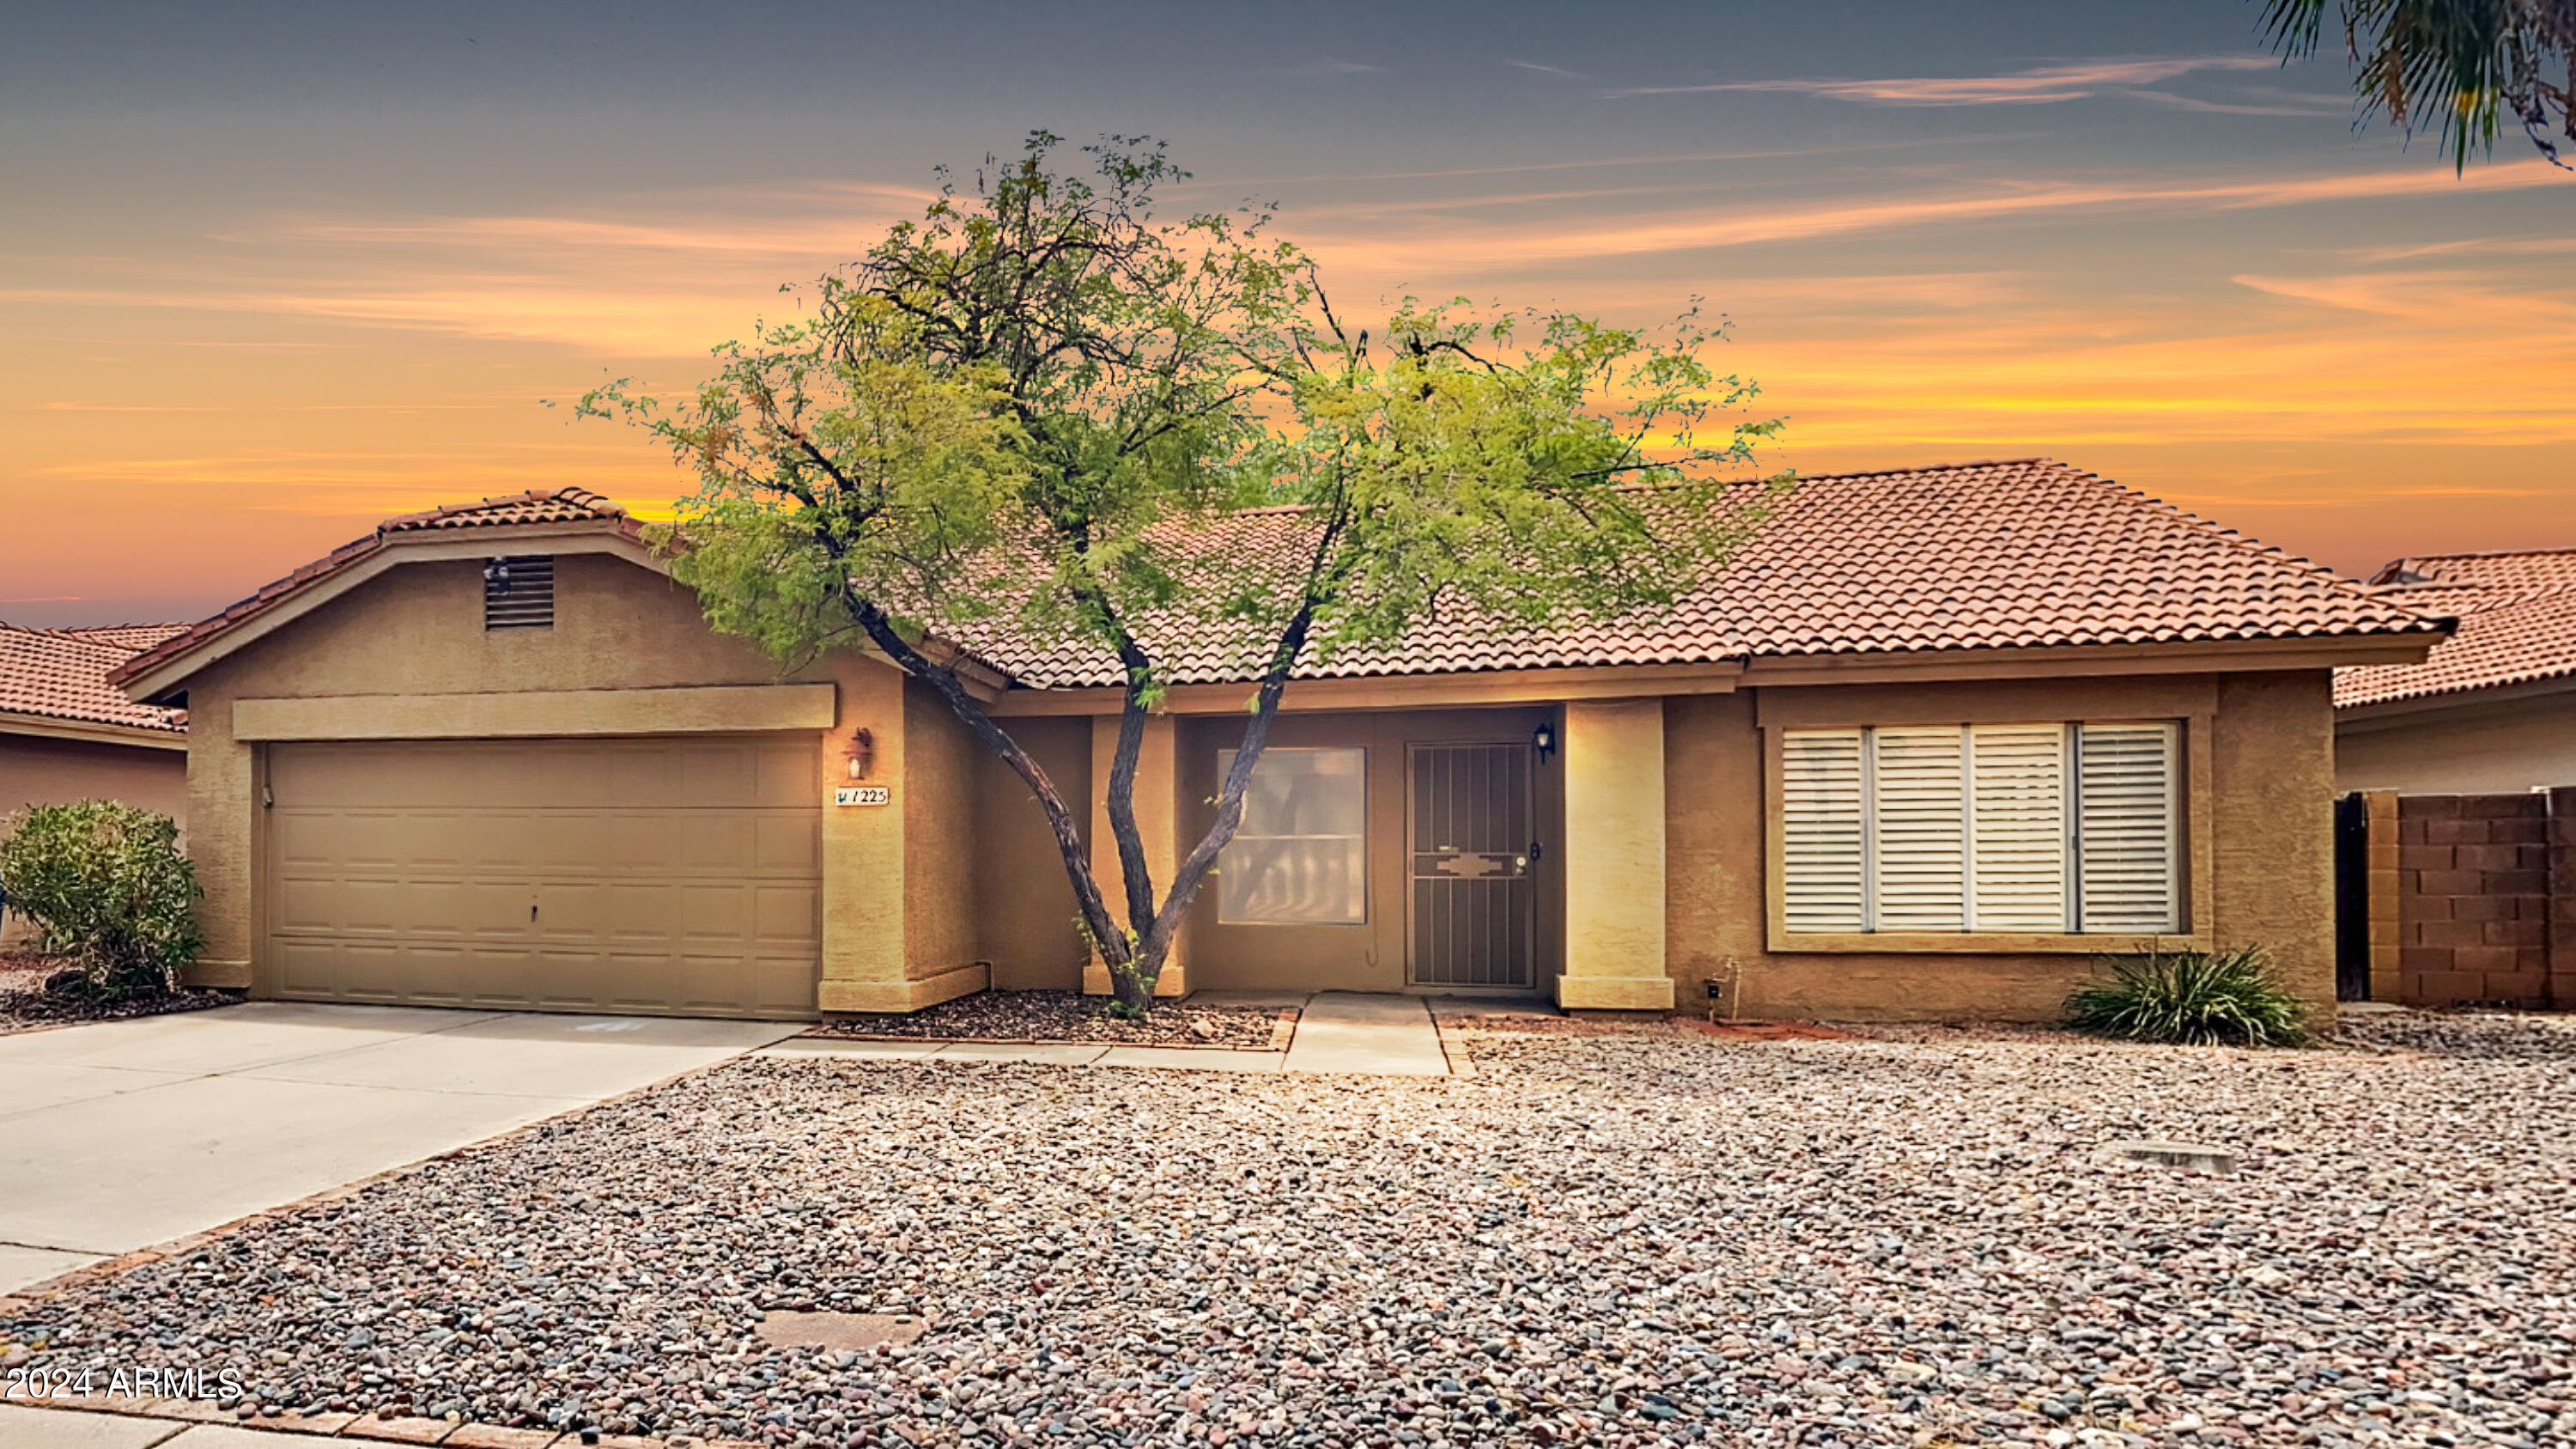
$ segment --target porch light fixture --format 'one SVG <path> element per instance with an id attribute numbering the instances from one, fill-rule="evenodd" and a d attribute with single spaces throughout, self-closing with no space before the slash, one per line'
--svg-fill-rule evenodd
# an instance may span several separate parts
<path id="1" fill-rule="evenodd" d="M 1532 732 L 1531 745 L 1539 761 L 1544 762 L 1556 749 L 1556 734 L 1551 724 L 1541 724 Z"/>
<path id="2" fill-rule="evenodd" d="M 873 764 L 873 735 L 866 727 L 860 727 L 853 732 L 846 753 L 848 778 L 853 781 L 862 780 L 868 776 Z"/>

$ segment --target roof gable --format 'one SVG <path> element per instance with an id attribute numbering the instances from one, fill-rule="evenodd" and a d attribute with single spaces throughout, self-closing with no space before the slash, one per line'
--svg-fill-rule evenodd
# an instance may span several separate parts
<path id="1" fill-rule="evenodd" d="M 273 626 L 364 575 L 392 548 L 442 534 L 469 536 L 475 529 L 605 533 L 641 549 L 641 526 L 621 508 L 587 489 L 566 488 L 497 497 L 389 518 L 369 533 L 261 588 L 210 617 L 173 634 L 122 663 L 110 674 L 110 684 L 151 694 L 168 688 L 200 657 L 212 657 L 251 630 Z"/>

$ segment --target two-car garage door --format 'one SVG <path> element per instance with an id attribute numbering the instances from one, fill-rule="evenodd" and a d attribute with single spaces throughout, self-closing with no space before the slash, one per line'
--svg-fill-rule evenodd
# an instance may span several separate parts
<path id="1" fill-rule="evenodd" d="M 275 744 L 269 748 L 266 879 L 268 969 L 278 995 L 301 999 L 612 1012 L 789 1018 L 814 1015 L 819 925 L 818 742 L 813 735 L 629 739 Z"/>

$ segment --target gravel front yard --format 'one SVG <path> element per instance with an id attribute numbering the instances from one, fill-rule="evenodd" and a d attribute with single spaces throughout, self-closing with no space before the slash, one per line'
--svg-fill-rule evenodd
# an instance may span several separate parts
<path id="1" fill-rule="evenodd" d="M 1063 991 L 992 991 L 959 998 L 910 1015 L 857 1015 L 838 1018 L 812 1030 L 809 1035 L 1228 1047 L 1269 1049 L 1283 1009 L 1187 999 L 1157 1004 L 1142 1022 L 1110 1015 L 1108 999 Z"/>
<path id="2" fill-rule="evenodd" d="M 0 951 L 0 1035 L 45 1026 L 131 1018 L 229 1005 L 237 998 L 218 991 L 185 989 L 170 993 L 156 993 L 104 1005 L 83 998 L 45 994 L 41 988 L 46 978 L 62 968 L 59 963 L 21 954 Z"/>
<path id="3" fill-rule="evenodd" d="M 49 1301 L 0 1336 L 48 1340 L 39 1363 L 238 1367 L 265 1401 L 821 1444 L 1277 1445 L 2098 1443 L 2559 1445 L 2576 1438 L 2576 1040 L 2567 1023 L 2373 1027 L 2380 1049 L 2246 1054 L 1960 1033 L 1747 1044 L 1665 1034 L 1482 1034 L 1471 1041 L 1478 1076 L 1453 1079 L 1294 1077 L 888 1061 L 741 1061 Z M 922 1313 L 935 1322 L 916 1346 L 848 1355 L 762 1346 L 751 1329 L 766 1308 Z M 2233 1178 L 2105 1164 L 2104 1141 L 2153 1135 L 2225 1144 L 2244 1154 Z"/>

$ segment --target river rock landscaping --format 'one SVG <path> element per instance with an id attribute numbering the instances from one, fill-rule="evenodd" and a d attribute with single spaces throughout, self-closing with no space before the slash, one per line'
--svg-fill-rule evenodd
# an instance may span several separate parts
<path id="1" fill-rule="evenodd" d="M 1109 999 L 1065 991 L 989 991 L 958 998 L 910 1015 L 843 1015 L 813 1029 L 808 1035 L 877 1038 L 1090 1043 L 1271 1049 L 1283 1019 L 1294 1021 L 1296 1007 L 1242 1005 L 1221 1000 L 1187 999 L 1157 1003 L 1141 1021 L 1114 1015 Z"/>
<path id="2" fill-rule="evenodd" d="M 2527 1024 L 2447 1017 L 2435 1028 L 2370 1025 L 2368 1048 L 2262 1052 L 2129 1047 L 2039 1033 L 1745 1042 L 1668 1034 L 1460 1031 L 1473 1077 L 1221 1075 L 892 1060 L 745 1060 L 561 1120 L 0 1316 L 0 1348 L 42 1365 L 233 1367 L 252 1388 L 239 1412 L 367 1411 L 802 1445 L 2561 1445 L 2576 1437 L 2575 1054 L 2533 1050 Z M 929 1327 L 912 1343 L 846 1351 L 771 1346 L 756 1331 L 768 1311 L 920 1315 Z M 2237 1155 L 2232 1175 L 2201 1176 L 2117 1160 L 2105 1145 L 2142 1137 L 2215 1144 Z"/>

